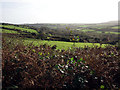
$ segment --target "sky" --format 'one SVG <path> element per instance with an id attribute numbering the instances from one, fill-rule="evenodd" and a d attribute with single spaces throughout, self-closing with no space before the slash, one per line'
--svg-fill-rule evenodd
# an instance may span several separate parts
<path id="1" fill-rule="evenodd" d="M 12 23 L 15 24 L 32 23 L 99 23 L 111 21 L 117 21 L 118 19 L 118 3 L 120 0 L 0 0 L 0 22 Z"/>

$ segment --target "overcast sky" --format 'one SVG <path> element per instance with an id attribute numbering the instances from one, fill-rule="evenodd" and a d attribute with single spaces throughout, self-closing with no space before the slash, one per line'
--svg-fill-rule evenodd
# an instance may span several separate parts
<path id="1" fill-rule="evenodd" d="M 0 0 L 0 20 L 3 20 L 0 22 L 13 23 L 17 23 L 15 24 L 24 23 L 99 23 L 103 22 L 112 21 L 118 20 L 118 3 L 120 0 Z"/>

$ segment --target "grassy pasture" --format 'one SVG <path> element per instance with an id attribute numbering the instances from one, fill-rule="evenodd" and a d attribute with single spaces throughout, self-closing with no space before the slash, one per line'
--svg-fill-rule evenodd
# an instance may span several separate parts
<path id="1" fill-rule="evenodd" d="M 120 34 L 120 32 L 106 32 L 104 33 L 116 34 Z"/>
<path id="2" fill-rule="evenodd" d="M 112 29 L 119 29 L 120 27 L 120 26 L 114 26 L 116 27 L 112 27 Z"/>
<path id="3" fill-rule="evenodd" d="M 100 29 L 104 29 L 101 27 L 95 27 L 93 28 Z"/>
<path id="4" fill-rule="evenodd" d="M 119 32 L 105 32 L 103 33 L 110 34 L 120 34 Z M 97 33 L 102 33 L 102 31 L 94 31 Z"/>
<path id="5" fill-rule="evenodd" d="M 24 28 L 12 25 L 0 25 L 0 27 L 3 27 L 13 29 L 17 29 L 23 31 L 29 32 L 32 33 L 36 33 L 37 35 L 37 31 L 36 30 Z"/>
<path id="6" fill-rule="evenodd" d="M 80 31 L 85 32 L 93 31 L 97 33 L 102 33 L 102 31 L 96 31 L 92 29 L 81 29 L 83 30 L 79 29 L 76 29 L 78 30 L 82 30 Z M 120 34 L 119 32 L 104 32 L 107 34 Z"/>
<path id="7" fill-rule="evenodd" d="M 90 27 L 87 25 L 81 25 L 78 27 Z"/>
<path id="8" fill-rule="evenodd" d="M 11 33 L 20 34 L 16 31 L 4 29 L 0 29 L 0 33 Z"/>
<path id="9" fill-rule="evenodd" d="M 94 31 L 96 30 L 88 29 L 83 29 L 80 31 L 86 32 L 90 31 Z"/>
<path id="10" fill-rule="evenodd" d="M 83 32 L 94 31 L 96 30 L 88 29 L 77 29 L 75 30 L 79 30 Z"/>
<path id="11" fill-rule="evenodd" d="M 25 40 L 25 44 L 33 43 L 33 44 L 37 46 L 37 45 L 46 44 L 53 46 L 53 45 L 57 45 L 57 49 L 63 49 L 67 50 L 67 49 L 72 47 L 73 46 L 73 42 L 69 42 L 57 41 L 49 41 L 45 40 L 33 39 L 25 39 L 24 42 Z M 94 43 L 94 44 L 93 46 L 93 43 L 75 43 L 75 47 L 79 47 L 84 48 L 86 46 L 90 47 L 94 47 L 94 45 L 97 46 L 101 46 L 100 45 L 99 43 Z M 107 44 L 102 44 L 102 47 L 105 47 L 106 45 Z"/>

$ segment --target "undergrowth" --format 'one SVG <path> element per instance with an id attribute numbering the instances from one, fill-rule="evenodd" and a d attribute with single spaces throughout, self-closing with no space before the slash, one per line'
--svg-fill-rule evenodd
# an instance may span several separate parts
<path id="1" fill-rule="evenodd" d="M 46 44 L 37 46 L 34 46 L 32 43 L 28 45 L 24 45 L 20 40 L 16 41 L 11 40 L 6 38 L 3 38 L 2 43 L 2 81 L 3 89 L 12 89 L 17 88 L 21 89 L 26 88 L 64 88 L 68 89 L 77 88 L 82 89 L 80 88 L 89 89 L 120 89 L 120 70 L 119 65 L 120 67 L 120 63 L 119 54 L 120 50 L 116 45 L 115 47 L 109 46 L 105 48 L 97 47 L 91 48 L 87 47 L 83 48 L 74 48 L 74 50 L 70 49 L 66 50 L 60 50 L 56 49 L 56 46 L 50 46 Z"/>

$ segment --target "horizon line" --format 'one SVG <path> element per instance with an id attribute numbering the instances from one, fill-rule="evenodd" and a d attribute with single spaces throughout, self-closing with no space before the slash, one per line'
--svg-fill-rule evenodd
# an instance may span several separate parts
<path id="1" fill-rule="evenodd" d="M 40 22 L 32 23 L 18 23 L 6 22 L 2 21 L 4 22 L 0 22 L 0 23 L 13 24 L 19 24 L 17 25 L 22 24 L 99 24 L 103 23 L 116 22 L 120 22 L 120 20 L 114 20 L 112 21 L 108 21 L 102 22 L 98 22 L 94 23 L 96 22 L 92 23 L 77 23 L 73 22 L 67 23 L 57 23 L 59 22 L 55 23 L 51 22 L 52 23 L 46 22 L 41 23 L 43 22 L 38 23 Z"/>

